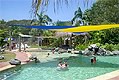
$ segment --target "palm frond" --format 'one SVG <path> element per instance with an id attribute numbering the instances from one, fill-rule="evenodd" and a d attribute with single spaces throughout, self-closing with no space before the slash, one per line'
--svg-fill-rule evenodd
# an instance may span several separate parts
<path id="1" fill-rule="evenodd" d="M 40 8 L 41 12 L 44 8 L 45 10 L 45 7 L 49 5 L 49 2 L 52 0 L 32 0 L 32 10 L 36 17 L 36 14 Z M 61 9 L 63 4 L 64 5 L 68 6 L 70 1 L 71 4 L 73 1 L 77 1 L 77 5 L 78 4 L 80 0 L 54 0 L 53 5 L 54 3 L 54 11 L 55 13 L 57 9 L 58 10 L 60 6 Z M 84 1 L 84 5 L 87 4 L 88 6 L 89 0 L 82 0 Z"/>
<path id="2" fill-rule="evenodd" d="M 36 9 L 36 13 L 38 10 L 42 0 L 38 0 L 37 2 Z"/>

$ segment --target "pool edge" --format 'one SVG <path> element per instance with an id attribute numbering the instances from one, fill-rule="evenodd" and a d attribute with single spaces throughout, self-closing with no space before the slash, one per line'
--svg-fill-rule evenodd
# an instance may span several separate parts
<path id="1" fill-rule="evenodd" d="M 117 76 L 119 76 L 119 70 L 115 70 L 115 71 L 110 72 L 99 76 L 88 79 L 86 80 L 107 80 L 113 78 Z"/>

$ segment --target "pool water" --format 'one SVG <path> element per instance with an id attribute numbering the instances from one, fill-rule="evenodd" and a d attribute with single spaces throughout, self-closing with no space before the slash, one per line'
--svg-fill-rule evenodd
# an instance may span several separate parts
<path id="1" fill-rule="evenodd" d="M 84 80 L 100 75 L 113 71 L 119 69 L 119 56 L 97 56 L 97 63 L 95 64 L 91 64 L 90 61 L 90 57 L 83 56 L 79 55 L 81 56 L 75 57 L 64 58 L 63 60 L 68 62 L 69 66 L 69 69 L 64 71 L 58 71 L 57 69 L 57 65 L 59 61 L 57 57 L 55 60 L 47 62 L 41 63 L 32 63 L 25 65 L 16 68 L 11 70 L 12 71 L 8 70 L 6 71 L 0 74 L 0 75 L 4 75 L 3 74 L 11 72 L 12 75 L 11 75 L 7 78 L 4 80 Z"/>

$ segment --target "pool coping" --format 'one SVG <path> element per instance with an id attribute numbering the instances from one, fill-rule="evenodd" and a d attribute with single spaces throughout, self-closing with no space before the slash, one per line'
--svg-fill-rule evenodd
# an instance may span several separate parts
<path id="1" fill-rule="evenodd" d="M 1 72 L 8 69 L 9 69 L 17 66 L 14 65 L 9 65 L 2 67 L 1 69 L 0 67 L 0 72 Z"/>
<path id="2" fill-rule="evenodd" d="M 113 71 L 99 76 L 92 78 L 86 80 L 108 80 L 119 76 L 119 70 L 115 70 L 117 71 Z M 116 80 L 118 79 L 113 79 Z"/>

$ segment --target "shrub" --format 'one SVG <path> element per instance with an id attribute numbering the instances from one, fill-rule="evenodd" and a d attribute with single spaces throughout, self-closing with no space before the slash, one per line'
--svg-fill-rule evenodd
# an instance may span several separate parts
<path id="1" fill-rule="evenodd" d="M 80 44 L 78 45 L 77 45 L 75 49 L 78 50 L 84 50 L 89 46 L 84 44 Z"/>
<path id="2" fill-rule="evenodd" d="M 101 46 L 101 47 L 106 49 L 107 50 L 111 51 L 115 50 L 115 45 L 106 43 L 105 45 Z"/>
<path id="3" fill-rule="evenodd" d="M 115 50 L 119 50 L 119 42 L 116 46 L 115 44 Z"/>

